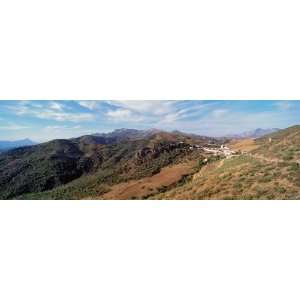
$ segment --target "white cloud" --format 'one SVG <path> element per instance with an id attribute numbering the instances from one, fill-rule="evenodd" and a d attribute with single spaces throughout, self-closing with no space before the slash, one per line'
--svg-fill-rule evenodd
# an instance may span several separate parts
<path id="1" fill-rule="evenodd" d="M 90 110 L 95 110 L 97 108 L 99 101 L 95 101 L 87 100 L 85 101 L 78 101 L 77 103 L 81 106 L 85 108 L 88 108 Z"/>
<path id="2" fill-rule="evenodd" d="M 118 109 L 116 110 L 112 110 L 107 112 L 106 114 L 109 118 L 119 120 L 126 120 L 132 117 L 132 112 L 130 110 L 122 109 Z"/>
<path id="3" fill-rule="evenodd" d="M 87 121 L 91 121 L 95 119 L 95 117 L 93 114 L 85 113 L 71 113 L 61 112 L 57 112 L 50 110 L 47 110 L 36 113 L 34 113 L 35 116 L 41 119 L 50 119 L 58 121 L 69 121 L 74 122 Z"/>
<path id="4" fill-rule="evenodd" d="M 47 131 L 57 130 L 66 129 L 66 126 L 62 126 L 50 125 L 51 126 L 46 126 L 44 129 Z"/>
<path id="5" fill-rule="evenodd" d="M 176 124 L 174 123 L 186 117 L 190 114 L 188 114 L 188 109 L 183 109 L 175 112 L 169 113 L 168 113 L 162 118 L 160 119 L 158 123 L 159 125 L 162 124 L 168 123 L 173 124 L 171 123 Z"/>
<path id="6" fill-rule="evenodd" d="M 176 102 L 174 101 L 158 101 L 152 100 L 142 101 L 132 100 L 129 100 L 125 101 L 105 101 L 107 102 L 111 105 L 138 113 L 143 114 L 147 114 L 159 116 L 164 114 L 171 113 L 175 111 L 175 106 Z"/>
<path id="7" fill-rule="evenodd" d="M 51 102 L 49 106 L 50 108 L 51 109 L 61 111 L 63 111 L 65 107 L 63 107 L 65 106 L 57 102 Z"/>
<path id="8" fill-rule="evenodd" d="M 66 106 L 57 102 L 53 102 L 47 103 L 41 107 L 36 105 L 33 103 L 23 102 L 19 102 L 19 104 L 13 107 L 13 111 L 18 115 L 31 115 L 37 118 L 44 119 L 54 120 L 59 121 L 67 121 L 76 122 L 87 121 L 91 121 L 95 119 L 95 115 L 88 113 L 67 112 L 63 111 L 66 110 Z"/>
<path id="9" fill-rule="evenodd" d="M 83 128 L 79 125 L 73 126 L 57 125 L 50 125 L 43 128 L 47 131 L 60 130 L 71 130 Z"/>
<path id="10" fill-rule="evenodd" d="M 24 115 L 28 113 L 30 112 L 28 111 L 30 111 L 28 107 L 22 104 L 18 106 L 13 108 L 14 112 L 18 115 Z"/>
<path id="11" fill-rule="evenodd" d="M 83 134 L 96 132 L 100 130 L 93 127 L 86 128 L 89 123 L 82 124 L 84 121 L 99 120 L 101 130 L 121 127 L 144 128 L 149 128 L 153 127 L 168 130 L 178 129 L 183 131 L 215 136 L 230 134 L 253 129 L 257 127 L 284 127 L 284 124 L 294 123 L 298 120 L 297 113 L 294 109 L 297 105 L 291 101 L 278 101 L 271 105 L 273 110 L 260 112 L 236 111 L 224 102 L 213 101 L 209 102 L 203 101 L 126 101 L 80 101 L 72 102 L 46 101 L 45 103 L 30 101 L 17 102 L 8 109 L 19 115 L 33 116 L 36 118 L 58 121 L 57 124 L 51 122 L 52 127 L 48 126 L 47 132 L 42 130 L 44 136 L 60 137 L 67 136 L 71 137 Z M 87 107 L 90 111 L 81 109 L 74 103 L 78 103 L 83 107 Z M 63 121 L 75 122 L 74 126 L 68 124 L 64 124 Z M 11 128 L 22 129 L 19 127 L 9 126 Z M 284 109 L 287 111 L 280 111 Z"/>
<path id="12" fill-rule="evenodd" d="M 169 124 L 174 123 L 179 120 L 186 117 L 191 113 L 195 113 L 195 109 L 187 108 L 185 103 L 182 101 L 170 101 L 165 100 L 161 101 L 157 100 L 139 101 L 132 101 L 130 100 L 126 101 L 104 101 L 113 107 L 105 115 L 111 119 L 117 120 L 125 120 L 129 122 L 142 122 L 146 125 L 153 126 L 154 123 L 156 127 L 164 124 Z M 185 108 L 181 109 L 181 104 L 183 104 Z"/>
<path id="13" fill-rule="evenodd" d="M 228 114 L 230 112 L 226 109 L 217 109 L 212 111 L 212 116 L 216 118 L 222 117 Z"/>
<path id="14" fill-rule="evenodd" d="M 43 104 L 42 104 L 37 101 L 21 100 L 23 101 L 18 102 L 19 106 L 23 106 L 21 105 L 25 106 L 30 105 L 31 107 L 38 108 L 42 108 L 43 106 Z"/>

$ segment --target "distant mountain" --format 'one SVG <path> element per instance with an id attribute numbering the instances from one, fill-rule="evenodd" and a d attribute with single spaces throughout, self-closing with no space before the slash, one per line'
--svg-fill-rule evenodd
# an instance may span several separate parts
<path id="1" fill-rule="evenodd" d="M 89 140 L 92 136 L 94 137 L 103 138 L 102 143 L 116 143 L 128 140 L 133 140 L 146 139 L 151 137 L 156 136 L 156 139 L 160 139 L 164 140 L 164 139 L 176 141 L 195 142 L 200 141 L 200 143 L 204 141 L 213 143 L 218 139 L 205 136 L 187 133 L 176 130 L 170 132 L 154 128 L 144 130 L 130 129 L 123 128 L 121 129 L 117 129 L 112 132 L 108 133 L 96 133 L 90 136 L 89 135 Z"/>
<path id="2" fill-rule="evenodd" d="M 249 131 L 244 132 L 239 134 L 229 135 L 226 137 L 231 138 L 237 139 L 250 138 L 259 138 L 272 133 L 276 132 L 280 130 L 279 128 L 270 128 L 266 129 L 258 128 L 257 129 Z"/>
<path id="3" fill-rule="evenodd" d="M 145 130 L 142 130 L 122 128 L 120 128 L 122 129 L 117 129 L 111 132 L 107 133 L 99 133 L 93 134 L 93 136 L 105 138 L 108 142 L 118 142 L 126 140 L 133 140 L 146 138 L 150 136 L 164 131 L 157 129 L 154 128 Z"/>
<path id="4" fill-rule="evenodd" d="M 26 146 L 30 146 L 36 144 L 36 143 L 29 139 L 21 139 L 23 140 L 7 141 L 0 141 L 0 151 L 4 151 L 15 148 Z"/>

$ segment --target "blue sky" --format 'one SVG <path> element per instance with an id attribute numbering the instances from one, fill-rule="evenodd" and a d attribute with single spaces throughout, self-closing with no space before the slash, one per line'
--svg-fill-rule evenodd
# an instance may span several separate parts
<path id="1" fill-rule="evenodd" d="M 237 133 L 258 128 L 283 128 L 300 123 L 300 101 L 205 101 L 192 100 L 182 101 L 74 101 L 62 100 L 58 101 L 33 101 L 0 101 L 0 140 L 12 140 L 30 138 L 36 141 L 45 141 L 57 138 L 68 138 L 100 132 L 108 132 L 118 128 L 131 128 L 142 129 L 155 128 L 167 130 L 175 130 L 211 136 L 219 136 Z"/>

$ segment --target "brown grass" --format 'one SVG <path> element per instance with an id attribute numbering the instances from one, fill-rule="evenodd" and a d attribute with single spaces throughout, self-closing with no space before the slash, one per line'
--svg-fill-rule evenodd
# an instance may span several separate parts
<path id="1" fill-rule="evenodd" d="M 229 145 L 230 148 L 236 151 L 241 151 L 248 152 L 256 149 L 260 146 L 256 144 L 254 139 L 243 139 L 241 140 L 235 140 L 230 142 Z"/>
<path id="2" fill-rule="evenodd" d="M 262 160 L 246 155 L 229 160 L 225 160 L 213 163 L 206 166 L 193 176 L 192 180 L 183 185 L 162 193 L 155 195 L 150 198 L 157 199 L 234 199 L 294 199 L 299 197 L 299 188 L 296 181 L 297 176 L 288 171 L 288 167 L 279 167 L 277 162 Z"/>
<path id="3" fill-rule="evenodd" d="M 151 195 L 157 193 L 161 190 L 169 187 L 177 183 L 182 177 L 194 173 L 194 163 L 183 163 L 172 166 L 163 168 L 159 173 L 153 176 L 144 178 L 139 180 L 132 180 L 128 182 L 118 184 L 113 186 L 110 191 L 100 196 L 101 199 L 141 199 Z"/>

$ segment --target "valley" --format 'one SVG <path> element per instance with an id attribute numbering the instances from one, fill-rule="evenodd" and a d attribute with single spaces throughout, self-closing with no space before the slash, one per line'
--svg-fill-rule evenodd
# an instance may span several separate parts
<path id="1" fill-rule="evenodd" d="M 41 144 L 13 149 L 0 154 L 0 198 L 7 199 L 189 199 L 300 199 L 300 126 L 294 126 L 283 130 L 275 130 L 257 138 L 216 138 L 186 134 L 178 131 L 168 132 L 154 129 L 144 130 L 120 129 L 108 134 L 94 134 L 66 140 L 55 140 Z"/>

